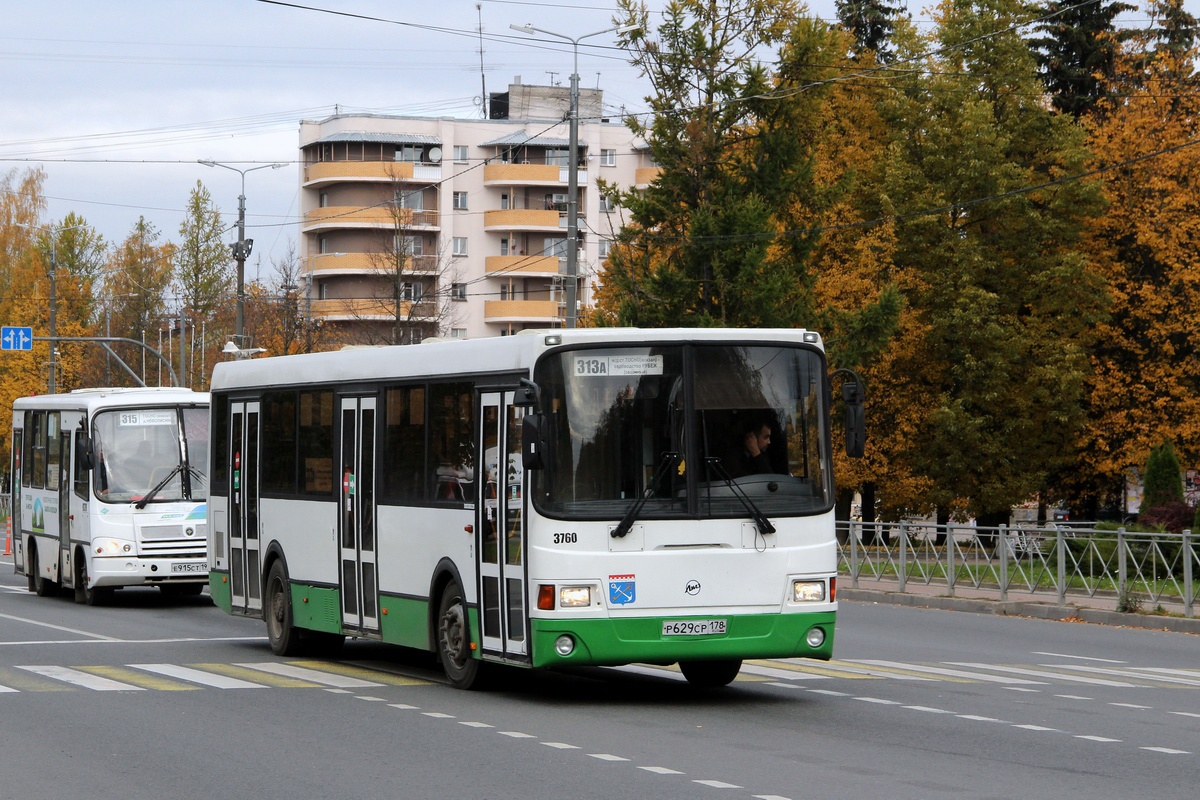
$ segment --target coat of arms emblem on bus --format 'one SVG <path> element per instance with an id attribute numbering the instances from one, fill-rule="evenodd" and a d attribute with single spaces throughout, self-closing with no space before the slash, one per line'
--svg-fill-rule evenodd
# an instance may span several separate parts
<path id="1" fill-rule="evenodd" d="M 614 605 L 623 605 L 635 603 L 636 598 L 635 575 L 609 575 L 609 593 L 610 603 Z"/>

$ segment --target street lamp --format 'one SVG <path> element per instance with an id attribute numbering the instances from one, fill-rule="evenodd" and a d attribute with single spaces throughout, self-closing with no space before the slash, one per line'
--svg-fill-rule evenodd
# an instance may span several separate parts
<path id="1" fill-rule="evenodd" d="M 579 85 L 578 64 L 579 44 L 582 40 L 612 32 L 625 33 L 637 29 L 637 26 L 617 26 L 576 37 L 550 31 L 527 24 L 523 26 L 510 25 L 511 29 L 531 35 L 538 33 L 568 41 L 572 44 L 574 56 L 573 70 L 570 81 L 568 197 L 566 308 L 565 328 L 576 328 L 577 311 L 576 307 L 578 264 L 578 163 L 577 159 L 578 141 L 578 119 Z"/>
<path id="2" fill-rule="evenodd" d="M 49 232 L 50 250 L 50 263 L 48 274 L 50 283 L 49 302 L 48 336 L 50 344 L 48 394 L 56 394 L 57 388 L 57 335 L 56 312 L 57 301 L 56 286 L 56 232 L 63 232 L 88 227 L 84 224 L 59 228 L 17 222 L 17 226 L 33 230 L 39 230 Z"/>
<path id="3" fill-rule="evenodd" d="M 237 265 L 237 292 L 235 332 L 235 339 L 239 345 L 244 345 L 244 304 L 245 300 L 244 265 L 251 252 L 253 241 L 245 239 L 245 177 L 246 173 L 265 168 L 278 169 L 287 165 L 278 162 L 241 169 L 209 159 L 202 159 L 197 162 L 209 167 L 220 167 L 239 173 L 241 177 L 241 191 L 239 195 L 238 240 L 232 249 Z"/>

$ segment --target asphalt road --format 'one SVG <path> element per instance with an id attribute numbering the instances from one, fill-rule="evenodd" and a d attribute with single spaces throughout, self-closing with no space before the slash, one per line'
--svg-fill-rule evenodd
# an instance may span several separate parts
<path id="1" fill-rule="evenodd" d="M 68 598 L 36 598 L 0 558 L 0 800 L 86 796 L 134 800 L 235 794 L 244 798 L 514 798 L 533 800 L 655 798 L 757 800 L 828 798 L 1195 798 L 1200 788 L 1200 638 L 1193 635 L 846 602 L 841 607 L 834 662 L 768 661 L 749 663 L 731 688 L 696 692 L 673 669 L 643 666 L 562 673 L 502 672 L 487 692 L 463 692 L 447 687 L 427 656 L 371 643 L 349 643 L 336 660 L 279 659 L 270 654 L 261 622 L 227 617 L 203 599 L 167 599 L 154 590 L 122 590 L 107 608 L 78 607 Z"/>

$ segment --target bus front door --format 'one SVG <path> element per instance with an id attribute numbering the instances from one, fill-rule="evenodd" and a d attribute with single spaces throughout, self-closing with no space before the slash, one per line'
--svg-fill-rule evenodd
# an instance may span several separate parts
<path id="1" fill-rule="evenodd" d="M 521 447 L 521 424 L 525 409 L 512 406 L 513 392 L 499 393 L 483 393 L 480 398 L 479 443 L 477 450 L 480 460 L 475 473 L 481 477 L 476 522 L 482 645 L 484 651 L 508 660 L 528 661 L 525 563 L 526 539 L 523 509 Z"/>
<path id="2" fill-rule="evenodd" d="M 341 441 L 339 467 L 341 482 L 339 521 L 340 584 L 343 626 L 366 633 L 378 632 L 380 628 L 376 564 L 375 481 L 376 397 L 343 397 L 340 402 L 341 424 Z"/>
<path id="3" fill-rule="evenodd" d="M 232 402 L 230 408 L 230 437 L 228 453 L 229 496 L 230 500 L 228 552 L 230 556 L 231 590 L 232 606 L 235 612 L 248 613 L 261 612 L 262 606 L 260 565 L 258 476 L 260 411 L 260 402 Z"/>

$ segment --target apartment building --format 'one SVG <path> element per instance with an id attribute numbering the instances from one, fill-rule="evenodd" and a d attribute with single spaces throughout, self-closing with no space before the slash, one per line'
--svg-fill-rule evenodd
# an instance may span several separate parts
<path id="1" fill-rule="evenodd" d="M 560 327 L 564 322 L 569 170 L 568 88 L 524 85 L 517 79 L 506 92 L 491 95 L 488 119 L 462 119 L 342 114 L 300 124 L 302 221 L 301 249 L 313 318 L 337 327 L 343 341 L 362 343 L 413 343 L 432 336 L 472 338 L 515 333 L 525 328 Z M 646 149 L 619 119 L 603 116 L 601 90 L 581 90 L 578 135 L 578 302 L 586 307 L 602 273 L 611 238 L 627 217 L 600 189 L 601 182 L 626 187 L 648 183 L 653 172 Z"/>

